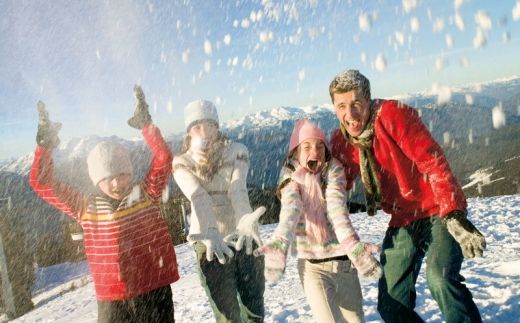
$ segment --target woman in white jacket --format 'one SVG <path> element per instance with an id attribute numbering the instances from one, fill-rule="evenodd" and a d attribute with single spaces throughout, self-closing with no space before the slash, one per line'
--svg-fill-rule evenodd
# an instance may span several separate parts
<path id="1" fill-rule="evenodd" d="M 212 101 L 198 100 L 188 104 L 184 111 L 187 132 L 182 153 L 174 159 L 172 172 L 176 182 L 184 194 L 191 202 L 191 222 L 188 241 L 194 245 L 197 257 L 199 277 L 209 299 L 217 322 L 242 322 L 241 316 L 249 322 L 263 322 L 264 314 L 263 294 L 265 289 L 264 266 L 264 257 L 255 257 L 251 252 L 262 245 L 258 230 L 258 219 L 265 211 L 264 206 L 252 212 L 247 192 L 246 181 L 249 165 L 249 156 L 247 148 L 243 144 L 230 142 L 219 130 L 219 121 L 216 109 Z"/>

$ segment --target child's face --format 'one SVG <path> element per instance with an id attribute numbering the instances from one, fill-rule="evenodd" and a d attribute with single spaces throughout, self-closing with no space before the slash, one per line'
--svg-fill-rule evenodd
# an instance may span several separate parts
<path id="1" fill-rule="evenodd" d="M 119 200 L 123 199 L 130 192 L 131 188 L 130 186 L 132 177 L 131 174 L 122 173 L 109 177 L 105 178 L 98 183 L 98 187 L 108 196 L 114 199 Z"/>
<path id="2" fill-rule="evenodd" d="M 321 171 L 322 166 L 325 161 L 325 155 L 326 147 L 325 143 L 321 140 L 316 138 L 310 138 L 305 140 L 298 146 L 297 151 L 297 159 L 300 165 L 304 168 L 311 173 L 316 173 Z"/>

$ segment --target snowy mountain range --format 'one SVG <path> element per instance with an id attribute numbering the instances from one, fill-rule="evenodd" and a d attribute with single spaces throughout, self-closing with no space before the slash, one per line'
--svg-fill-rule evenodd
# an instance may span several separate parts
<path id="1" fill-rule="evenodd" d="M 419 110 L 424 121 L 438 140 L 442 140 L 445 132 L 449 132 L 452 138 L 460 138 L 468 136 L 469 129 L 473 129 L 472 133 L 476 136 L 493 130 L 492 116 L 490 110 L 501 105 L 508 124 L 519 124 L 520 102 L 520 76 L 512 76 L 488 82 L 473 83 L 449 88 L 435 87 L 431 90 L 410 94 L 404 94 L 386 98 L 398 100 L 410 105 Z M 309 119 L 319 124 L 325 131 L 328 136 L 338 125 L 332 104 L 324 104 L 315 106 L 293 107 L 278 107 L 271 110 L 264 110 L 257 113 L 248 115 L 240 119 L 228 121 L 221 124 L 221 131 L 232 139 L 241 141 L 251 135 L 273 135 L 291 133 L 294 123 L 303 118 Z M 58 166 L 76 158 L 85 158 L 91 148 L 101 141 L 107 140 L 121 142 L 131 150 L 139 148 L 142 144 L 142 139 L 124 140 L 116 136 L 106 137 L 91 135 L 80 138 L 70 138 L 63 140 L 54 155 L 56 165 Z M 0 163 L 0 172 L 11 172 L 26 176 L 29 172 L 33 157 L 33 152 L 16 159 L 5 160 Z M 180 149 L 183 133 L 164 135 L 174 152 Z M 467 131 L 462 135 L 458 135 L 461 131 L 456 129 L 463 129 Z M 249 148 L 251 153 L 255 151 L 254 146 Z"/>
<path id="2" fill-rule="evenodd" d="M 471 83 L 454 87 L 432 86 L 432 89 L 412 94 L 408 93 L 390 97 L 386 99 L 395 99 L 406 103 L 415 107 L 430 104 L 440 104 L 449 102 L 456 103 L 466 103 L 472 105 L 488 108 L 492 108 L 500 102 L 506 102 L 514 98 L 515 93 L 518 99 L 518 91 L 520 87 L 520 76 L 510 76 L 512 77 L 498 79 L 487 82 L 483 82 Z M 512 107 L 508 105 L 514 114 L 518 114 L 518 106 Z"/>

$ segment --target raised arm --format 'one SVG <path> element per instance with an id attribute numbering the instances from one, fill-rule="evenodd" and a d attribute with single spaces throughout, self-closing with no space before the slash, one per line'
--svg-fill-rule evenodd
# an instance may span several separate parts
<path id="1" fill-rule="evenodd" d="M 143 91 L 139 85 L 134 85 L 134 94 L 136 101 L 134 109 L 134 116 L 128 120 L 128 125 L 141 131 L 145 141 L 151 150 L 152 156 L 150 167 L 144 179 L 144 186 L 148 193 L 155 201 L 159 200 L 168 182 L 172 166 L 173 155 L 162 135 L 159 128 L 153 124 L 149 112 L 149 108 Z"/>
<path id="2" fill-rule="evenodd" d="M 36 138 L 37 145 L 29 179 L 30 184 L 34 191 L 47 202 L 67 214 L 79 221 L 83 209 L 86 204 L 86 200 L 83 194 L 62 183 L 55 178 L 54 173 L 54 163 L 52 158 L 52 154 L 55 148 L 59 145 L 60 141 L 58 133 L 61 128 L 61 123 L 56 123 L 51 121 L 47 110 L 44 103 L 40 101 L 37 106 L 39 117 L 38 130 Z"/>

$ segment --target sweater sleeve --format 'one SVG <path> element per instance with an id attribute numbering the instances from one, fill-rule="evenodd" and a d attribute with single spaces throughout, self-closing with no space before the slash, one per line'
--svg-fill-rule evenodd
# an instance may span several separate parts
<path id="1" fill-rule="evenodd" d="M 416 110 L 406 105 L 398 103 L 397 101 L 388 101 L 382 106 L 381 115 L 378 119 L 383 123 L 384 127 L 391 135 L 404 154 L 415 163 L 420 173 L 425 174 L 432 188 L 436 204 L 440 207 L 440 212 L 442 217 L 453 210 L 463 210 L 467 205 L 461 186 L 459 182 L 452 172 L 443 150 L 440 146 L 434 139 L 420 118 Z"/>
<path id="2" fill-rule="evenodd" d="M 80 222 L 80 217 L 86 206 L 86 196 L 74 189 L 62 183 L 55 178 L 54 173 L 54 163 L 52 157 L 53 149 L 47 149 L 37 145 L 35 153 L 34 160 L 31 169 L 29 181 L 31 186 L 36 193 L 47 202 Z"/>
<path id="3" fill-rule="evenodd" d="M 347 192 L 345 188 L 346 182 L 343 168 L 340 162 L 333 158 L 331 162 L 331 166 L 327 174 L 327 186 L 325 194 L 327 203 L 327 215 L 333 226 L 337 238 L 341 245 L 345 246 L 347 253 L 359 242 L 359 237 L 353 226 L 349 216 L 347 201 Z"/>
<path id="4" fill-rule="evenodd" d="M 291 181 L 281 190 L 281 209 L 279 219 L 279 223 L 273 234 L 273 240 L 279 240 L 284 242 L 284 249 L 289 251 L 289 248 L 292 244 L 295 238 L 295 233 L 296 227 L 302 215 L 303 203 L 297 182 Z"/>
<path id="5" fill-rule="evenodd" d="M 175 181 L 185 196 L 190 200 L 191 204 L 192 212 L 195 216 L 192 220 L 192 224 L 190 230 L 194 230 L 193 233 L 200 233 L 206 231 L 209 227 L 218 228 L 217 222 L 213 210 L 211 197 L 206 190 L 201 184 L 195 174 L 190 170 L 190 166 L 188 162 L 184 160 L 184 156 L 181 155 L 173 160 L 173 174 Z"/>
<path id="6" fill-rule="evenodd" d="M 150 197 L 156 202 L 158 202 L 162 195 L 163 191 L 167 185 L 172 167 L 173 155 L 170 149 L 164 139 L 158 127 L 152 124 L 148 124 L 142 130 L 142 134 L 146 143 L 150 148 L 152 155 L 150 167 L 143 181 L 144 186 Z"/>
<path id="7" fill-rule="evenodd" d="M 234 144 L 234 149 L 236 149 L 236 157 L 233 170 L 232 172 L 230 186 L 228 191 L 228 195 L 232 203 L 235 213 L 237 223 L 246 214 L 252 213 L 252 209 L 250 205 L 246 182 L 249 168 L 249 154 L 247 148 L 241 144 Z"/>

